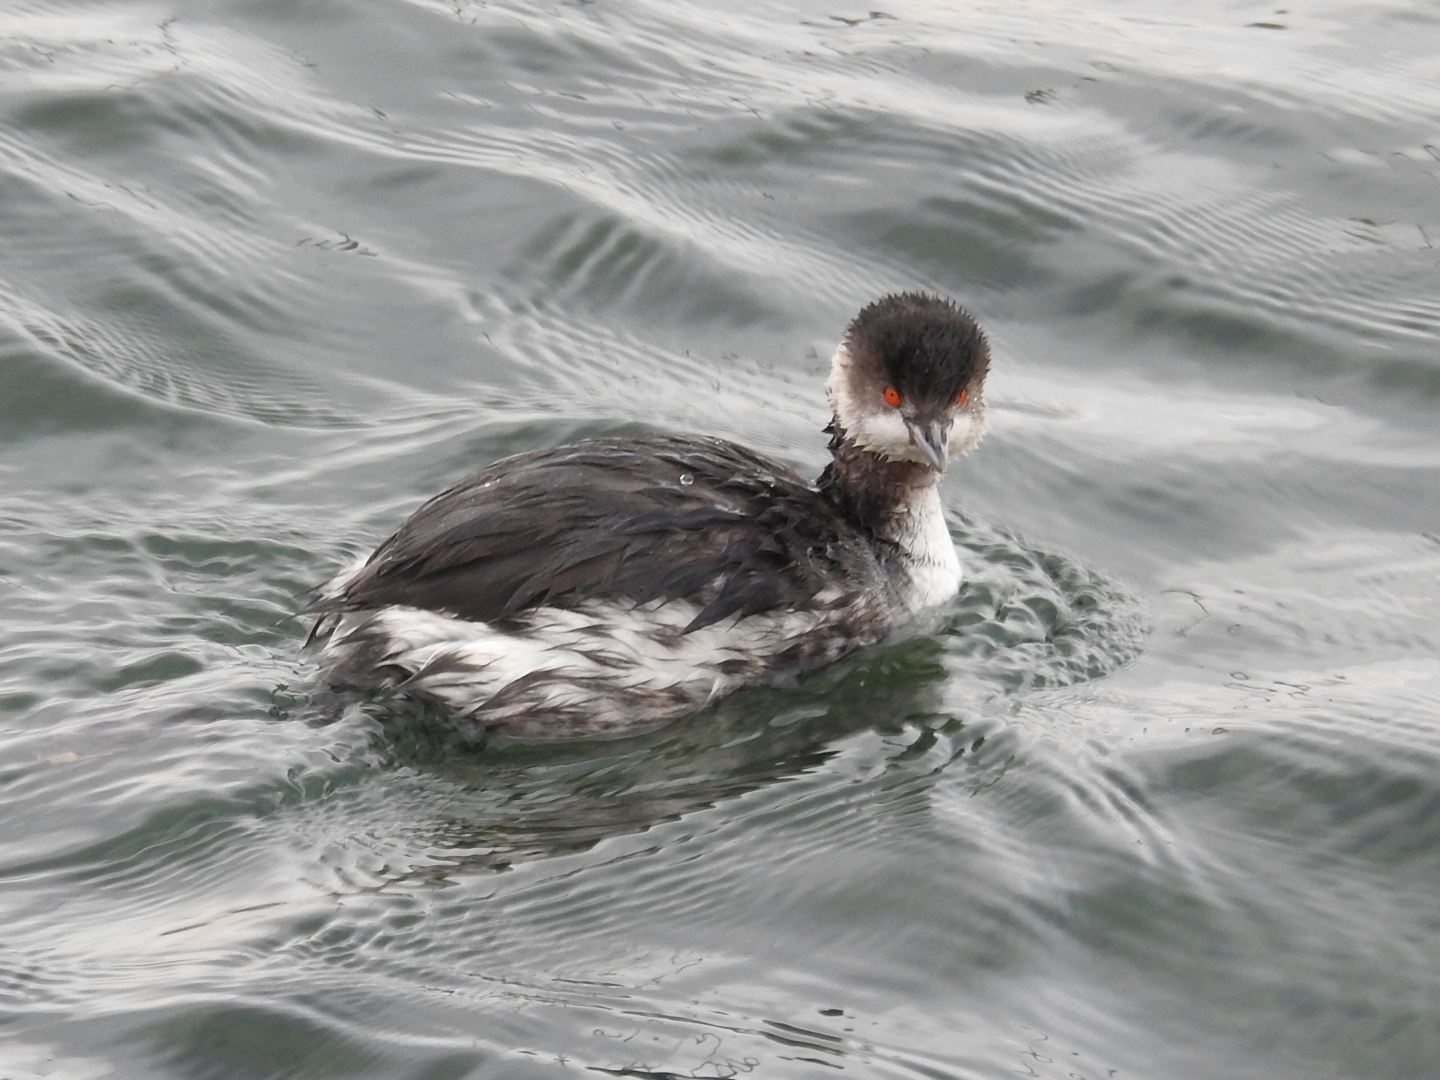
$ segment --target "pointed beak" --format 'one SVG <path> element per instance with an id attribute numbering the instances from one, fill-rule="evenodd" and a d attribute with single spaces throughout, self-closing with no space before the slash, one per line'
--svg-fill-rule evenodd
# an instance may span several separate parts
<path id="1" fill-rule="evenodd" d="M 927 421 L 907 420 L 906 425 L 911 442 L 921 453 L 932 468 L 942 474 L 947 468 L 949 423 L 937 420 Z"/>

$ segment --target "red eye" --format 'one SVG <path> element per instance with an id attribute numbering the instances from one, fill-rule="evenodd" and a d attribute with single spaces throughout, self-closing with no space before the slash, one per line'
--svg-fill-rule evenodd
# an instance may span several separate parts
<path id="1" fill-rule="evenodd" d="M 892 407 L 897 407 L 901 402 L 901 397 L 897 389 L 892 386 L 886 386 L 883 392 L 883 396 L 886 403 Z"/>
<path id="2" fill-rule="evenodd" d="M 963 389 L 958 393 L 957 404 L 959 406 L 963 406 L 966 402 L 968 398 L 968 389 Z"/>

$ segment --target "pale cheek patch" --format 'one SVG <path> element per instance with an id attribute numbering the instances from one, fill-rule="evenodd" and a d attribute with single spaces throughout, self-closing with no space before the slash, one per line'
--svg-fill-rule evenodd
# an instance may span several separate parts
<path id="1" fill-rule="evenodd" d="M 831 362 L 831 370 L 826 384 L 826 388 L 833 412 L 847 430 L 858 418 L 858 404 L 851 382 L 853 361 L 843 343 L 837 347 Z"/>
<path id="2" fill-rule="evenodd" d="M 924 458 L 911 442 L 909 433 L 899 413 L 888 407 L 861 399 L 853 383 L 853 360 L 842 342 L 833 357 L 831 374 L 827 382 L 827 390 L 834 413 L 844 431 L 857 446 L 891 460 L 925 462 Z"/>
<path id="3" fill-rule="evenodd" d="M 909 432 L 898 412 L 876 413 L 863 417 L 854 426 L 847 426 L 846 430 L 857 446 L 893 460 L 905 460 L 924 461 L 923 457 L 911 442 Z"/>
<path id="4" fill-rule="evenodd" d="M 985 432 L 987 424 L 984 414 L 974 414 L 961 412 L 956 416 L 950 431 L 948 450 L 950 456 L 955 457 L 965 455 L 978 444 Z"/>

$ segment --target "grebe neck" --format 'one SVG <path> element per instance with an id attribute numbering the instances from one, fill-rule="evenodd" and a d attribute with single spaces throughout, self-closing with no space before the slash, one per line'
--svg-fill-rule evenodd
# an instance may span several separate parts
<path id="1" fill-rule="evenodd" d="M 828 427 L 832 458 L 817 482 L 819 491 L 846 519 L 882 540 L 900 544 L 913 529 L 913 518 L 918 508 L 933 502 L 938 511 L 936 486 L 939 476 L 926 465 L 907 461 L 893 461 L 859 446 L 846 435 L 837 418 Z"/>

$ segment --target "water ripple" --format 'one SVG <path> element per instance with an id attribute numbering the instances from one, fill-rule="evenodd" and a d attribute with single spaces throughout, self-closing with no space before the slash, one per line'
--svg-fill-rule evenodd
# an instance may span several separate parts
<path id="1" fill-rule="evenodd" d="M 5 245 L 0 254 L 0 650 L 3 1075 L 817 1075 L 838 1068 L 873 1076 L 1419 1076 L 1434 1063 L 1433 852 L 1440 838 L 1436 727 L 1436 372 L 1434 17 L 1412 5 L 1249 12 L 1123 4 L 906 5 L 890 10 L 400 0 L 362 8 L 20 3 L 0 15 Z M 422 498 L 497 456 L 588 435 L 659 428 L 733 436 L 813 473 L 824 459 L 822 373 L 838 332 L 859 303 L 893 287 L 941 290 L 975 308 L 994 339 L 993 434 L 945 488 L 969 583 L 948 631 L 867 651 L 784 690 L 752 690 L 655 733 L 589 746 L 456 748 L 442 719 L 412 701 L 335 699 L 318 688 L 294 613 L 305 590 L 370 546 Z"/>

